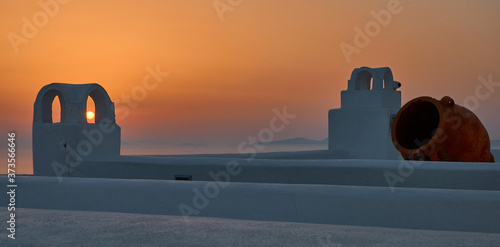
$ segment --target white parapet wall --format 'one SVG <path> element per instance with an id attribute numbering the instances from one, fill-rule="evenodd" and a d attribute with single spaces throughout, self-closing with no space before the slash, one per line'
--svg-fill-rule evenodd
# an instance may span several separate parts
<path id="1" fill-rule="evenodd" d="M 178 215 L 195 216 L 256 220 L 351 225 L 417 229 L 500 233 L 500 191 L 464 190 L 410 188 L 399 188 L 394 191 L 379 187 L 327 185 L 276 184 L 254 183 L 226 183 L 182 181 L 138 180 L 83 178 L 65 178 L 61 181 L 54 177 L 17 177 L 18 188 L 16 192 L 19 197 L 16 207 L 25 208 L 118 212 L 165 215 Z M 0 199 L 7 202 L 7 193 L 1 193 Z"/>
<path id="2" fill-rule="evenodd" d="M 212 155 L 208 157 L 187 155 L 183 156 L 111 156 L 99 158 L 86 159 L 72 170 L 67 176 L 78 177 L 176 180 L 189 179 L 193 181 L 201 181 L 228 180 L 234 182 L 259 183 L 308 184 L 372 186 L 382 187 L 389 191 L 399 187 L 481 190 L 500 190 L 500 166 L 496 163 L 450 162 L 440 162 L 393 160 L 380 160 L 328 159 L 315 160 L 307 159 L 272 159 L 285 156 L 286 152 L 268 154 L 262 157 L 249 161 L 240 155 Z M 312 153 L 318 156 L 318 151 Z"/>

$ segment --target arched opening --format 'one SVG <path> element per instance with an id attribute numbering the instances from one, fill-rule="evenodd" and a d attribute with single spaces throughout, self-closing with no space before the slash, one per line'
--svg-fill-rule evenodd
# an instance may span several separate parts
<path id="1" fill-rule="evenodd" d="M 94 123 L 99 123 L 107 117 L 106 112 L 108 106 L 110 101 L 107 95 L 104 91 L 97 89 L 93 89 L 89 94 L 89 98 L 91 98 L 94 103 L 94 111 L 95 115 L 94 119 Z M 89 104 L 89 100 L 87 100 L 87 104 Z"/>
<path id="2" fill-rule="evenodd" d="M 41 101 L 41 121 L 44 123 L 65 122 L 65 101 L 63 96 L 59 90 L 54 89 L 50 90 L 43 95 Z"/>
<path id="3" fill-rule="evenodd" d="M 383 85 L 384 89 L 393 89 L 393 84 L 392 86 L 393 80 L 393 75 L 391 71 L 389 70 L 387 70 L 384 75 L 383 80 Z"/>
<path id="4" fill-rule="evenodd" d="M 396 137 L 398 144 L 407 149 L 416 149 L 428 143 L 434 135 L 438 127 L 440 120 L 439 111 L 433 103 L 424 101 L 417 101 L 408 106 L 401 114 L 398 120 L 396 128 Z"/>
<path id="5" fill-rule="evenodd" d="M 56 95 L 53 99 L 51 109 L 51 122 L 54 123 L 60 123 L 62 118 L 61 109 L 61 101 L 58 95 Z"/>
<path id="6" fill-rule="evenodd" d="M 86 115 L 87 123 L 94 124 L 95 124 L 96 120 L 95 122 L 96 116 L 95 117 L 96 112 L 95 108 L 95 103 L 92 97 L 90 96 L 87 97 L 86 109 L 85 113 Z"/>
<path id="7" fill-rule="evenodd" d="M 362 71 L 357 75 L 356 80 L 355 89 L 358 90 L 371 90 L 372 82 L 372 75 L 369 71 L 363 70 L 365 71 Z"/>

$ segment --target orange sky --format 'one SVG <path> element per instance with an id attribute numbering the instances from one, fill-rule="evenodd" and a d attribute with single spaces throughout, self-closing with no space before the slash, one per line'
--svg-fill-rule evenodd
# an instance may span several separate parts
<path id="1" fill-rule="evenodd" d="M 31 22 L 44 11 L 37 1 L 0 0 L 0 70 L 1 78 L 0 129 L 4 134 L 14 129 L 18 134 L 20 147 L 29 150 L 31 143 L 31 127 L 34 101 L 39 88 L 52 82 L 81 83 L 97 82 L 103 86 L 115 102 L 139 84 L 147 73 L 146 67 L 159 67 L 170 74 L 158 87 L 148 92 L 147 97 L 123 119 L 118 115 L 118 123 L 122 128 L 122 139 L 127 142 L 158 141 L 171 145 L 188 142 L 224 145 L 238 144 L 268 125 L 272 109 L 286 107 L 298 117 L 275 139 L 302 137 L 320 139 L 327 138 L 327 111 L 340 106 L 340 91 L 345 89 L 352 69 L 362 66 L 379 67 L 390 66 L 396 79 L 402 82 L 403 104 L 413 98 L 426 95 L 438 98 L 448 94 L 460 105 L 467 96 L 474 96 L 474 90 L 479 85 L 478 76 L 493 75 L 493 81 L 500 81 L 500 1 L 492 0 L 476 1 L 454 0 L 426 1 L 399 1 L 400 13 L 392 14 L 390 23 L 381 29 L 359 53 L 351 56 L 352 61 L 348 63 L 340 48 L 342 42 L 354 45 L 355 27 L 363 28 L 375 18 L 369 12 L 388 9 L 388 3 L 395 0 L 367 1 L 299 0 L 244 0 L 220 17 L 211 0 L 115 1 L 73 0 L 54 9 L 46 24 L 38 27 L 35 35 L 14 48 L 9 39 L 10 32 L 22 36 L 23 16 Z M 500 139 L 500 118 L 497 110 L 500 105 L 500 86 L 489 97 L 482 101 L 475 112 L 483 122 L 493 139 Z"/>

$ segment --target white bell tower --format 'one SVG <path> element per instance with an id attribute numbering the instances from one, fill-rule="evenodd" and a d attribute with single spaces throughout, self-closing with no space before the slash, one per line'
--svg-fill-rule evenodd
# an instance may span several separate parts
<path id="1" fill-rule="evenodd" d="M 39 92 L 34 104 L 33 131 L 32 135 L 33 147 L 33 165 L 34 175 L 43 176 L 70 176 L 72 170 L 77 169 L 84 158 L 106 155 L 120 155 L 120 138 L 121 130 L 115 121 L 114 105 L 104 88 L 97 84 L 73 84 L 53 83 L 43 87 Z M 87 98 L 92 97 L 95 104 L 95 123 L 88 123 L 86 117 Z M 53 123 L 52 114 L 52 103 L 57 95 L 61 108 L 61 118 L 60 123 Z"/>
<path id="2" fill-rule="evenodd" d="M 391 125 L 394 118 L 401 107 L 401 92 L 396 90 L 401 86 L 401 83 L 393 80 L 393 75 L 391 69 L 387 67 L 381 68 L 362 67 L 354 69 L 348 82 L 348 89 L 341 92 L 341 108 L 330 110 L 328 118 L 329 124 L 329 150 L 340 150 L 349 152 L 349 158 L 360 159 L 397 159 L 400 155 L 392 143 L 391 138 Z"/>

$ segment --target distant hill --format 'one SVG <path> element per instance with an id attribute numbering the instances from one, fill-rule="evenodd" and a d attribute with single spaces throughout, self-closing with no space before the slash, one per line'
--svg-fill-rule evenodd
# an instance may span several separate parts
<path id="1" fill-rule="evenodd" d="M 298 138 L 287 139 L 269 142 L 261 143 L 259 143 L 263 145 L 278 146 L 324 146 L 328 145 L 328 138 L 323 139 L 321 140 L 317 140 L 309 139 L 301 137 L 296 137 Z"/>
<path id="2" fill-rule="evenodd" d="M 185 143 L 181 143 L 176 146 L 187 147 L 194 147 L 199 146 L 203 147 L 208 145 L 204 143 L 194 143 L 189 142 Z"/>

